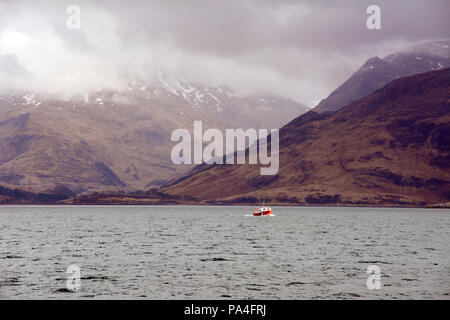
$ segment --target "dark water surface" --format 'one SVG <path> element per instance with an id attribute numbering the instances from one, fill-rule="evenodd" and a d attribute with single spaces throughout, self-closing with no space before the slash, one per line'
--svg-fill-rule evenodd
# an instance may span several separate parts
<path id="1" fill-rule="evenodd" d="M 449 299 L 450 287 L 450 210 L 373 208 L 315 208 L 273 207 L 275 217 L 250 217 L 253 207 L 113 206 L 48 206 L 2 206 L 0 210 L 0 298 L 53 299 L 93 298 L 110 299 L 133 298 L 162 299 L 299 299 L 312 298 L 348 299 L 352 298 Z M 81 290 L 66 293 L 67 266 L 77 264 L 81 270 Z M 366 270 L 369 265 L 378 265 L 381 270 L 381 290 L 368 290 L 366 283 L 367 277 Z"/>

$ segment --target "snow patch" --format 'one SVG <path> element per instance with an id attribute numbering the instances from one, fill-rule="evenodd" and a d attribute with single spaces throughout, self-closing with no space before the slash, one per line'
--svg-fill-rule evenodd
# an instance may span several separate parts
<path id="1" fill-rule="evenodd" d="M 22 97 L 25 101 L 26 102 L 22 103 L 22 105 L 26 105 L 35 104 L 36 103 L 35 96 L 34 94 L 27 94 Z"/>

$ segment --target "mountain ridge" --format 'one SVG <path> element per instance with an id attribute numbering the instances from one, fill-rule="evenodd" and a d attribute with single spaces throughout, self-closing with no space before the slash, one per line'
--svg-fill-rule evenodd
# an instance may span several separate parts
<path id="1" fill-rule="evenodd" d="M 334 112 L 345 106 L 351 102 L 363 97 L 378 89 L 397 78 L 429 71 L 442 69 L 450 66 L 450 40 L 440 40 L 438 41 L 429 41 L 411 46 L 400 51 L 389 55 L 383 58 L 375 57 L 369 59 L 355 72 L 326 98 L 321 101 L 313 110 L 317 112 Z"/>
<path id="2" fill-rule="evenodd" d="M 366 97 L 355 101 L 333 114 L 311 111 L 295 119 L 280 129 L 280 169 L 277 175 L 269 177 L 259 176 L 258 166 L 244 165 L 216 166 L 193 169 L 199 171 L 175 184 L 169 184 L 160 190 L 172 195 L 188 195 L 208 203 L 247 202 L 243 200 L 271 199 L 272 203 L 363 205 L 414 205 L 423 206 L 429 203 L 446 202 L 450 197 L 450 175 L 448 170 L 450 162 L 449 138 L 450 134 L 450 68 L 397 79 Z"/>

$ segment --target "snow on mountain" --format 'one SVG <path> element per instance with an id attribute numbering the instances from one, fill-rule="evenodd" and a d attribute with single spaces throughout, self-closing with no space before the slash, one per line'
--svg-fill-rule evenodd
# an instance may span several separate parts
<path id="1" fill-rule="evenodd" d="M 162 78 L 158 81 L 148 82 L 133 79 L 122 90 L 87 92 L 78 96 L 66 97 L 45 95 L 34 92 L 11 93 L 0 95 L 0 168 L 0 183 L 13 188 L 18 187 L 38 191 L 50 189 L 63 185 L 77 192 L 124 189 L 129 190 L 144 189 L 151 184 L 170 179 L 190 168 L 185 166 L 176 166 L 171 161 L 171 133 L 178 128 L 192 129 L 194 120 L 202 120 L 205 127 L 222 129 L 229 128 L 278 128 L 309 109 L 292 100 L 267 96 L 239 97 L 226 88 L 197 86 L 182 79 Z"/>

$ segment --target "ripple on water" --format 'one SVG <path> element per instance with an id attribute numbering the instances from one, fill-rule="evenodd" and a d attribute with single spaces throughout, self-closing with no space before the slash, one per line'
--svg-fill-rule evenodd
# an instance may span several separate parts
<path id="1" fill-rule="evenodd" d="M 247 207 L 54 207 L 15 208 L 0 207 L 1 231 L 0 252 L 0 293 L 2 298 L 118 298 L 122 297 L 158 299 L 173 298 L 212 299 L 224 298 L 243 299 L 274 298 L 297 299 L 414 298 L 419 299 L 442 298 L 448 299 L 448 248 L 450 212 L 414 209 L 333 208 L 276 208 L 277 219 L 248 219 L 245 215 L 251 210 Z M 376 292 L 366 288 L 366 268 L 372 264 L 380 266 L 384 290 Z M 81 269 L 81 291 L 76 293 L 65 288 L 67 266 L 77 264 Z"/>

